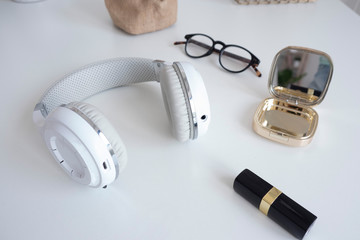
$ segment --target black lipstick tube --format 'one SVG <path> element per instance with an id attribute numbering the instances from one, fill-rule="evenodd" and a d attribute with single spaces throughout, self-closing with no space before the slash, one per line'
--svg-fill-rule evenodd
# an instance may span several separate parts
<path id="1" fill-rule="evenodd" d="M 302 239 L 317 217 L 294 201 L 279 190 L 246 168 L 235 179 L 233 187 L 235 191 L 246 199 L 262 212 L 281 226 L 298 239 Z"/>

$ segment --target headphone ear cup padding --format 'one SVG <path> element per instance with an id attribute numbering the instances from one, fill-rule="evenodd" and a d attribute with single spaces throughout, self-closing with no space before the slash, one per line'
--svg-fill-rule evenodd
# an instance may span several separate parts
<path id="1" fill-rule="evenodd" d="M 93 106 L 89 104 L 81 102 L 72 102 L 67 105 L 75 108 L 78 110 L 91 120 L 104 135 L 111 145 L 118 161 L 119 168 L 120 172 L 125 166 L 127 161 L 127 156 L 126 149 L 120 137 L 114 128 L 104 115 Z"/>
<path id="2" fill-rule="evenodd" d="M 172 125 L 172 129 L 175 136 L 178 140 L 182 142 L 186 141 L 190 139 L 190 124 L 188 112 L 184 93 L 180 82 L 179 77 L 172 66 L 167 66 L 166 64 L 160 72 L 160 81 L 165 107 L 170 121 Z"/>

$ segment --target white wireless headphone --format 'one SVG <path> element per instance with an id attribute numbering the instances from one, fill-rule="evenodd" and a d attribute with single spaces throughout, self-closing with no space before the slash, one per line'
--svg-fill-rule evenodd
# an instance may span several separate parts
<path id="1" fill-rule="evenodd" d="M 116 179 L 126 163 L 127 159 L 126 150 L 120 138 L 110 123 L 95 107 L 81 101 L 95 94 L 111 88 L 149 81 L 156 81 L 160 82 L 166 109 L 175 137 L 182 142 L 190 139 L 194 139 L 206 133 L 210 120 L 210 110 L 207 93 L 201 76 L 190 63 L 178 62 L 170 63 L 140 58 L 117 58 L 96 63 L 86 66 L 66 76 L 48 89 L 35 107 L 33 114 L 33 119 L 50 151 L 56 160 L 70 177 L 80 183 L 93 187 L 105 187 Z"/>

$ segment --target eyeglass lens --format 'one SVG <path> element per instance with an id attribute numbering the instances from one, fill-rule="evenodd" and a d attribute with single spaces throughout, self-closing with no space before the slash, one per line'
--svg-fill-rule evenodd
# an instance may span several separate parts
<path id="1" fill-rule="evenodd" d="M 222 66 L 226 69 L 230 71 L 236 72 L 241 71 L 245 69 L 249 66 L 252 56 L 251 57 L 250 53 L 239 47 L 235 46 L 231 46 L 224 48 L 220 54 L 220 62 Z"/>
<path id="2" fill-rule="evenodd" d="M 248 67 L 252 58 L 251 54 L 247 51 L 237 46 L 230 45 L 226 47 L 220 52 L 220 56 L 219 60 L 222 67 L 229 71 L 233 72 L 237 72 L 242 71 Z M 208 51 L 210 51 L 214 44 L 213 40 L 206 36 L 202 35 L 195 35 L 188 39 L 185 49 L 188 55 L 192 57 L 203 57 L 212 53 Z M 214 50 L 218 53 L 219 51 Z"/>
<path id="3" fill-rule="evenodd" d="M 212 47 L 213 45 L 213 41 L 209 38 L 207 36 L 199 35 L 195 35 L 188 39 L 186 46 L 186 51 L 189 56 L 194 57 L 201 57 L 206 55 Z"/>

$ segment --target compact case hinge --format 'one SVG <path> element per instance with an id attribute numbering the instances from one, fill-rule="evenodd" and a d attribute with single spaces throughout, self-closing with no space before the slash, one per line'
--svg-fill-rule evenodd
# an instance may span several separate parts
<path id="1" fill-rule="evenodd" d="M 299 101 L 298 100 L 294 98 L 289 98 L 291 99 L 286 99 L 286 101 L 288 104 L 295 105 L 299 105 Z"/>

